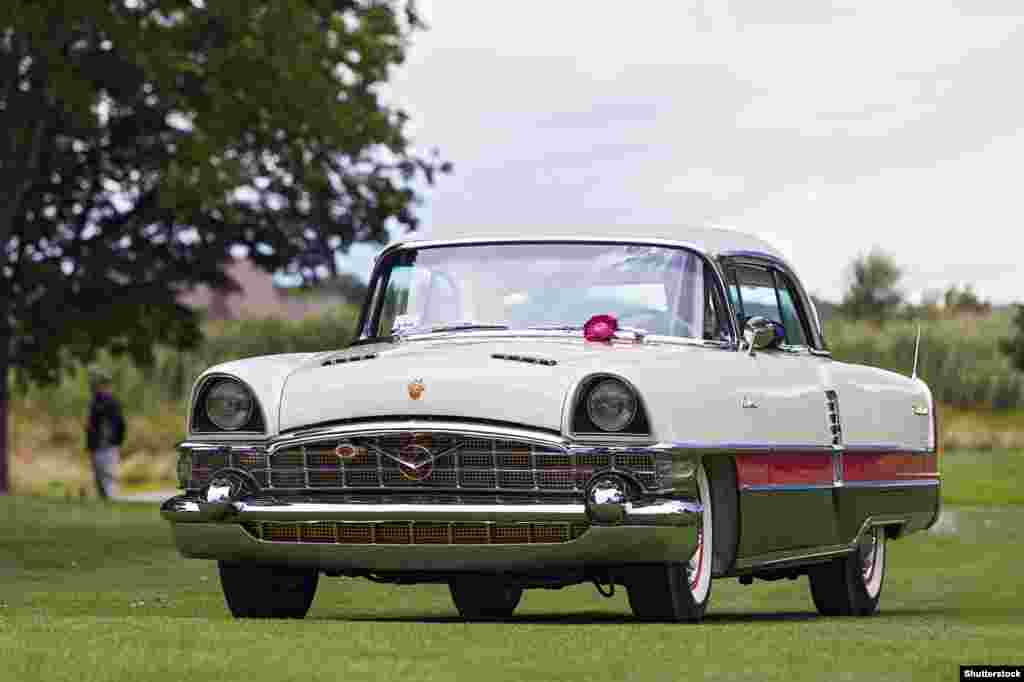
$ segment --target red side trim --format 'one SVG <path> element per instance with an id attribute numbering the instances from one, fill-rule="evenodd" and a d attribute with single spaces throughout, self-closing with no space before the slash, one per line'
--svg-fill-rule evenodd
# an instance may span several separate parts
<path id="1" fill-rule="evenodd" d="M 833 481 L 833 472 L 832 455 L 828 453 L 772 453 L 770 454 L 743 454 L 735 456 L 738 483 L 740 487 L 771 485 L 830 485 Z"/>
<path id="2" fill-rule="evenodd" d="M 890 481 L 928 477 L 929 475 L 937 477 L 937 454 L 879 453 L 868 453 L 844 452 L 843 457 L 843 481 L 874 481 L 879 480 Z"/>

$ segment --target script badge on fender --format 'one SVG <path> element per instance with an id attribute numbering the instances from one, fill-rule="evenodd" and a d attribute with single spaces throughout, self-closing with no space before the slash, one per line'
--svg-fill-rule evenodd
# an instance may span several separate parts
<path id="1" fill-rule="evenodd" d="M 419 400 L 425 391 L 425 385 L 422 379 L 416 378 L 408 384 L 408 394 L 411 400 Z"/>

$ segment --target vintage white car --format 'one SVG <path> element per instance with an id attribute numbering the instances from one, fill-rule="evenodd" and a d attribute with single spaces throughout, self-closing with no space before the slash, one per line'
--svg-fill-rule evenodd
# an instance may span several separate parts
<path id="1" fill-rule="evenodd" d="M 393 244 L 377 258 L 355 340 L 344 350 L 250 358 L 212 367 L 195 382 L 178 472 L 184 493 L 163 503 L 162 510 L 183 556 L 217 560 L 227 605 L 236 617 L 304 617 L 322 574 L 403 584 L 448 582 L 457 611 L 468 620 L 511 617 L 525 588 L 554 588 L 592 581 L 603 595 L 623 584 L 637 618 L 679 622 L 703 617 L 715 579 L 770 580 L 807 575 L 817 610 L 827 615 L 868 615 L 877 611 L 886 565 L 886 542 L 932 525 L 940 508 L 935 409 L 929 388 L 918 379 L 832 359 L 816 311 L 792 268 L 776 250 L 759 239 L 729 230 L 659 229 L 616 237 L 477 237 Z"/>

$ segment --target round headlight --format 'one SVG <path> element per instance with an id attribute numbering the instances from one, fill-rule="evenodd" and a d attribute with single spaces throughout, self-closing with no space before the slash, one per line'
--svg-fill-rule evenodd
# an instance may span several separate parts
<path id="1" fill-rule="evenodd" d="M 220 429 L 231 431 L 239 429 L 249 421 L 254 405 L 253 397 L 245 387 L 236 381 L 226 380 L 217 383 L 207 392 L 205 403 L 206 414 L 212 423 Z"/>
<path id="2" fill-rule="evenodd" d="M 636 414 L 637 408 L 637 398 L 634 392 L 621 381 L 614 379 L 606 379 L 599 382 L 589 393 L 586 404 L 588 415 L 593 424 L 604 431 L 616 432 L 622 430 L 631 423 Z"/>

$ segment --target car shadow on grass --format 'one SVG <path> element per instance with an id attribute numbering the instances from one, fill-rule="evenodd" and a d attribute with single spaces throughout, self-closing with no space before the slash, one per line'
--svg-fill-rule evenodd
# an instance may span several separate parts
<path id="1" fill-rule="evenodd" d="M 627 613 L 591 612 L 533 614 L 515 615 L 508 619 L 496 622 L 515 625 L 611 625 L 640 624 L 644 622 Z M 318 616 L 318 620 L 357 622 L 447 624 L 465 623 L 467 621 L 456 615 L 417 614 L 385 615 L 377 613 L 341 613 Z M 790 622 L 819 619 L 818 613 L 804 611 L 799 612 L 749 613 L 708 613 L 701 624 L 708 625 L 739 623 L 778 622 Z"/>

